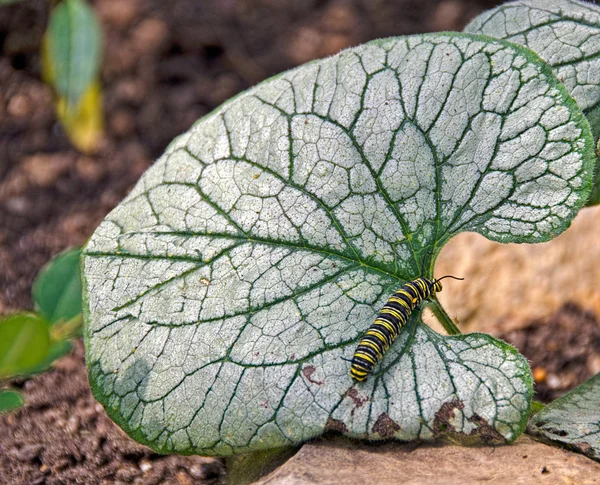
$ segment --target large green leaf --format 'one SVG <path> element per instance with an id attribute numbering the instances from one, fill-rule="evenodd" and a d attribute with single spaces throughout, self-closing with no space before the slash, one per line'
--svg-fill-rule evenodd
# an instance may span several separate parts
<path id="1" fill-rule="evenodd" d="M 534 53 L 513 44 L 462 34 L 435 34 L 377 41 L 295 69 L 247 91 L 198 122 L 189 132 L 176 139 L 126 198 L 101 224 L 83 251 L 84 315 L 87 358 L 93 391 L 115 421 L 134 437 L 160 451 L 224 455 L 297 443 L 332 429 L 360 438 L 432 439 L 442 433 L 478 437 L 487 441 L 512 440 L 524 429 L 533 388 L 527 362 L 510 346 L 483 334 L 444 338 L 422 324 L 418 311 L 365 383 L 353 383 L 347 360 L 393 289 L 424 272 L 430 277 L 435 257 L 445 242 L 460 231 L 476 231 L 496 241 L 531 242 L 548 240 L 565 229 L 589 195 L 593 164 L 593 143 L 588 123 L 568 94 Z"/>
<path id="2" fill-rule="evenodd" d="M 596 138 L 600 137 L 600 7 L 587 2 L 575 0 L 520 0 L 507 3 L 478 16 L 465 28 L 466 32 L 483 34 L 504 39 L 527 46 L 543 58 L 553 69 L 556 76 L 565 86 L 586 114 Z M 589 205 L 597 204 L 600 200 L 600 180 L 597 175 Z"/>
<path id="3" fill-rule="evenodd" d="M 564 396 L 551 403 L 531 419 L 530 428 L 546 439 L 568 447 L 586 455 L 600 462 L 600 373 L 593 377 Z"/>
<path id="4" fill-rule="evenodd" d="M 81 248 L 72 248 L 58 255 L 45 265 L 35 279 L 32 289 L 32 296 L 37 312 L 51 324 L 61 321 L 66 321 L 70 320 L 82 312 L 81 299 L 81 285 L 79 261 L 81 252 Z"/>

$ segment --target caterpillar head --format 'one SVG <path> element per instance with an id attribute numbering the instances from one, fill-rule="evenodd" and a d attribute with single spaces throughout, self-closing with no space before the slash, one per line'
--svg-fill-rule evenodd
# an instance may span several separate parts
<path id="1" fill-rule="evenodd" d="M 433 293 L 438 293 L 436 292 L 442 291 L 442 285 L 440 281 L 445 278 L 452 278 L 458 280 L 464 280 L 464 278 L 461 278 L 450 275 L 447 275 L 435 280 L 434 279 L 433 286 L 433 290 L 432 288 Z"/>

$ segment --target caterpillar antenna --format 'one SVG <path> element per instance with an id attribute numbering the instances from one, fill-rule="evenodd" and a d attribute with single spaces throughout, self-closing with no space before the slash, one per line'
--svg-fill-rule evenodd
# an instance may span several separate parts
<path id="1" fill-rule="evenodd" d="M 465 279 L 466 278 L 462 278 L 451 275 L 446 275 L 442 277 L 435 280 L 437 283 L 445 278 L 452 278 L 456 280 L 461 280 L 461 281 Z"/>

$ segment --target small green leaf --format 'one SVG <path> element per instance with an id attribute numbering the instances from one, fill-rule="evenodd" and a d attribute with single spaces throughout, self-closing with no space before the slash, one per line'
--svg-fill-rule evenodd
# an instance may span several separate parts
<path id="1" fill-rule="evenodd" d="M 32 296 L 36 310 L 42 318 L 53 324 L 59 321 L 67 321 L 72 319 L 82 312 L 82 303 L 80 269 L 80 260 L 81 248 L 73 248 L 58 255 L 45 265 L 35 279 L 32 290 Z"/>
<path id="2" fill-rule="evenodd" d="M 43 52 L 44 72 L 49 83 L 53 86 L 60 97 L 65 98 L 69 107 L 74 107 L 78 105 L 81 98 L 97 78 L 100 66 L 102 37 L 100 28 L 94 12 L 84 0 L 64 0 L 57 5 L 51 15 L 48 28 L 44 40 Z"/>
<path id="3" fill-rule="evenodd" d="M 488 37 L 445 33 L 379 40 L 300 67 L 269 80 L 227 102 L 174 141 L 125 199 L 99 226 L 82 253 L 86 355 L 92 388 L 113 419 L 138 440 L 162 452 L 226 455 L 293 445 L 331 430 L 366 439 L 430 440 L 447 433 L 460 440 L 512 441 L 522 432 L 529 416 L 533 382 L 527 361 L 508 345 L 487 335 L 440 336 L 424 324 L 417 310 L 365 383 L 352 382 L 347 361 L 393 290 L 418 276 L 431 277 L 437 254 L 448 240 L 462 231 L 474 231 L 500 242 L 545 242 L 565 230 L 589 196 L 594 162 L 593 138 L 584 116 L 545 63 L 527 48 Z"/>
<path id="4" fill-rule="evenodd" d="M 20 407 L 25 403 L 20 393 L 12 390 L 0 389 L 0 413 L 7 412 L 14 410 Z"/>
<path id="5" fill-rule="evenodd" d="M 86 154 L 96 152 L 103 134 L 104 122 L 102 103 L 102 93 L 99 77 L 102 38 L 99 23 L 93 11 L 84 0 L 64 0 L 56 7 L 51 16 L 49 26 L 42 45 L 42 69 L 45 81 L 54 88 L 56 95 L 55 101 L 57 116 L 74 146 Z"/>
<path id="6" fill-rule="evenodd" d="M 49 347 L 49 337 L 48 324 L 37 316 L 30 314 L 15 314 L 0 320 L 0 378 L 16 375 L 26 374 L 40 364 L 47 355 Z"/>
<path id="7" fill-rule="evenodd" d="M 584 454 L 600 462 L 600 374 L 597 374 L 584 383 L 548 405 L 531 419 L 530 426 L 532 431 L 538 433 L 547 440 L 557 443 Z"/>
<path id="8" fill-rule="evenodd" d="M 565 86 L 587 116 L 596 139 L 600 136 L 600 7 L 591 3 L 575 0 L 519 0 L 501 5 L 478 16 L 465 28 L 465 32 L 487 35 L 500 38 L 526 46 L 534 51 L 551 66 L 556 76 Z M 600 203 L 600 179 L 596 173 L 593 192 L 587 205 Z"/>
<path id="9" fill-rule="evenodd" d="M 72 349 L 73 345 L 70 341 L 66 340 L 62 340 L 50 344 L 50 346 L 46 357 L 40 364 L 33 368 L 31 370 L 29 373 L 34 374 L 40 373 L 45 371 L 49 369 L 54 362 L 61 357 L 69 353 Z"/>

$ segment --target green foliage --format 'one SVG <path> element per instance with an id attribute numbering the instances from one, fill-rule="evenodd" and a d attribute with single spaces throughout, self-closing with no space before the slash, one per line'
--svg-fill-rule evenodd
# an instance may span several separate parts
<path id="1" fill-rule="evenodd" d="M 0 379 L 27 376 L 47 370 L 55 360 L 69 352 L 72 347 L 71 339 L 80 335 L 82 319 L 81 310 L 81 291 L 79 259 L 81 248 L 74 248 L 58 255 L 41 269 L 33 285 L 32 295 L 37 314 L 20 313 L 3 317 L 0 321 Z M 10 391 L 0 389 L 0 393 L 5 393 L 8 404 L 18 402 Z"/>
<path id="2" fill-rule="evenodd" d="M 64 0 L 56 6 L 51 15 L 46 36 L 46 54 L 49 60 L 50 80 L 58 95 L 65 98 L 69 107 L 75 107 L 80 101 L 82 96 L 98 75 L 101 56 L 101 32 L 94 12 L 84 0 Z"/>
<path id="3" fill-rule="evenodd" d="M 79 273 L 79 261 L 81 252 L 81 248 L 74 248 L 58 255 L 40 271 L 34 282 L 32 290 L 32 296 L 36 311 L 39 315 L 51 324 L 67 321 L 72 319 L 81 313 L 81 281 Z"/>
<path id="4" fill-rule="evenodd" d="M 94 13 L 85 0 L 62 0 L 51 13 L 48 29 L 44 37 L 42 53 L 42 66 L 45 80 L 54 88 L 57 97 L 56 108 L 58 116 L 75 146 L 85 152 L 92 152 L 97 148 L 103 129 L 102 100 L 99 79 L 102 37 L 98 21 Z"/>
<path id="5" fill-rule="evenodd" d="M 23 399 L 21 395 L 16 391 L 3 389 L 4 390 L 0 390 L 0 413 L 11 411 L 17 409 L 23 405 Z"/>
<path id="6" fill-rule="evenodd" d="M 530 429 L 544 440 L 567 447 L 598 461 L 600 461 L 600 375 L 599 373 L 567 394 L 548 405 L 530 420 Z"/>
<path id="7" fill-rule="evenodd" d="M 16 314 L 0 320 L 0 379 L 15 375 L 25 375 L 41 363 L 48 353 L 50 338 L 48 325 L 43 319 L 31 314 Z"/>
<path id="8" fill-rule="evenodd" d="M 376 41 L 300 67 L 269 80 L 227 102 L 174 141 L 120 205 L 110 213 L 88 242 L 82 257 L 86 351 L 92 389 L 114 420 L 136 439 L 162 452 L 226 455 L 290 446 L 333 430 L 361 439 L 431 440 L 446 434 L 459 441 L 509 442 L 521 434 L 529 417 L 533 382 L 527 361 L 507 344 L 484 334 L 442 336 L 424 325 L 417 310 L 364 384 L 351 381 L 348 364 L 360 339 L 394 289 L 418 276 L 432 277 L 436 255 L 450 238 L 463 231 L 475 231 L 495 241 L 529 243 L 549 240 L 565 230 L 590 195 L 595 160 L 590 126 L 579 108 L 545 63 L 528 48 L 487 37 L 462 34 L 431 34 Z M 452 322 L 436 299 L 430 303 L 441 321 Z"/>

